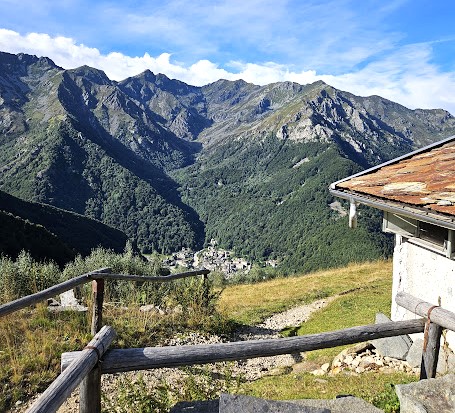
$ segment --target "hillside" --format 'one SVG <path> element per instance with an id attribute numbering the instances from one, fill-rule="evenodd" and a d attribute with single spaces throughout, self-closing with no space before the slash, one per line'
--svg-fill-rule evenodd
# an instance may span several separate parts
<path id="1" fill-rule="evenodd" d="M 258 261 L 277 258 L 288 271 L 308 270 L 387 255 L 391 244 L 380 232 L 378 216 L 367 210 L 362 211 L 360 227 L 354 232 L 348 231 L 342 205 L 335 205 L 327 190 L 330 182 L 455 133 L 455 118 L 443 110 L 412 110 L 377 96 L 360 97 L 336 89 L 322 82 L 304 85 L 288 82 L 259 86 L 240 81 L 221 80 L 202 87 L 195 87 L 148 71 L 120 82 L 111 81 L 102 71 L 86 66 L 71 70 L 59 68 L 48 58 L 0 53 L 0 189 L 27 200 L 46 203 L 93 218 L 122 231 L 145 253 L 153 251 L 168 253 L 184 247 L 198 248 L 214 237 L 222 246 Z"/>
<path id="2" fill-rule="evenodd" d="M 51 259 L 60 264 L 70 261 L 78 254 L 85 256 L 99 246 L 121 253 L 125 248 L 128 239 L 125 234 L 98 221 L 48 205 L 24 201 L 0 190 L 0 210 L 3 227 L 0 251 L 14 259 L 22 249 L 28 250 L 35 259 Z"/>
<path id="3" fill-rule="evenodd" d="M 258 283 L 226 286 L 220 296 L 209 283 L 209 290 L 202 290 L 198 279 L 175 280 L 170 286 L 165 283 L 135 285 L 130 283 L 123 291 L 117 290 L 114 301 L 122 304 L 108 306 L 103 316 L 107 325 L 112 325 L 118 334 L 113 348 L 194 344 L 211 344 L 230 341 L 279 337 L 282 328 L 292 326 L 296 334 L 308 334 L 373 323 L 376 311 L 389 312 L 391 296 L 391 261 L 379 261 L 308 274 L 303 277 L 286 277 Z M 306 353 L 303 361 L 296 356 L 279 356 L 179 369 L 154 369 L 146 371 L 103 375 L 103 411 L 137 411 L 139 406 L 156 406 L 156 411 L 168 411 L 178 401 L 208 400 L 219 397 L 220 392 L 251 394 L 258 397 L 280 399 L 313 398 L 332 398 L 340 394 L 353 394 L 381 406 L 391 399 L 390 384 L 415 380 L 412 374 L 394 370 L 366 371 L 360 374 L 346 370 L 339 374 L 312 375 L 312 370 L 331 361 L 343 348 L 330 348 Z M 0 410 L 18 412 L 26 411 L 37 393 L 42 392 L 59 374 L 61 352 L 81 349 L 89 339 L 86 315 L 73 312 L 49 312 L 23 310 L 0 322 L 0 334 L 4 339 L 0 377 L 4 385 L 0 390 Z M 19 260 L 15 263 L 1 261 L 0 281 L 15 281 L 16 285 L 50 283 L 48 266 Z M 116 272 L 131 271 L 137 274 L 150 274 L 153 264 L 125 254 L 119 256 L 94 253 L 91 258 L 73 263 L 73 270 L 88 271 L 90 266 L 113 265 Z M 146 318 L 137 304 L 147 302 L 158 305 L 165 311 L 148 313 Z M 78 393 L 74 391 L 64 409 L 71 412 L 78 408 Z M 300 311 L 302 322 L 288 316 L 296 310 Z M 54 266 L 54 279 L 61 278 Z M 191 311 L 174 311 L 178 306 Z M 34 268 L 33 275 L 23 267 Z M 9 291 L 2 289 L 3 295 Z"/>
<path id="4" fill-rule="evenodd" d="M 75 251 L 70 248 L 56 236 L 45 229 L 44 227 L 36 225 L 6 212 L 0 211 L 0 225 L 2 229 L 0 233 L 0 250 L 2 255 L 16 259 L 22 251 L 28 251 L 34 259 L 40 261 L 51 260 L 61 266 L 74 259 L 76 255 Z"/>

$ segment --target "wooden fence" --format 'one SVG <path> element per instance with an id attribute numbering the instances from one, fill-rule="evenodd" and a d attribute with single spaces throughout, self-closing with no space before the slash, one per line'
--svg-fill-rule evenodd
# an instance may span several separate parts
<path id="1" fill-rule="evenodd" d="M 334 347 L 377 339 L 415 333 L 424 332 L 424 346 L 422 355 L 421 378 L 435 377 L 439 350 L 439 345 L 442 328 L 455 330 L 455 314 L 405 293 L 399 293 L 396 298 L 397 304 L 425 318 L 354 327 L 342 330 L 296 337 L 265 340 L 256 340 L 207 345 L 195 345 L 107 350 L 115 335 L 114 329 L 107 326 L 99 329 L 102 322 L 102 307 L 105 279 L 126 279 L 134 281 L 164 281 L 198 275 L 207 276 L 209 270 L 200 270 L 163 277 L 146 277 L 130 275 L 111 274 L 109 268 L 86 274 L 31 296 L 0 306 L 0 316 L 30 305 L 88 281 L 93 279 L 93 291 L 94 299 L 92 325 L 92 330 L 96 330 L 95 336 L 82 351 L 62 353 L 62 372 L 26 413 L 49 412 L 56 412 L 75 388 L 80 384 L 80 398 L 79 409 L 80 413 L 99 413 L 101 409 L 101 374 L 168 367 L 173 367 L 270 356 Z"/>
<path id="2" fill-rule="evenodd" d="M 81 353 L 79 358 L 75 361 L 74 365 L 58 377 L 27 412 L 55 412 L 80 383 L 80 412 L 101 412 L 101 372 L 99 368 L 99 362 L 115 336 L 114 330 L 110 327 L 102 328 L 102 316 L 104 296 L 104 280 L 120 280 L 142 282 L 167 282 L 184 278 L 202 275 L 205 282 L 210 270 L 202 269 L 163 276 L 144 276 L 112 273 L 110 268 L 103 268 L 79 276 L 55 285 L 49 288 L 4 304 L 0 306 L 0 317 L 5 316 L 19 310 L 38 303 L 81 285 L 92 282 L 93 305 L 92 313 L 91 332 L 94 337 Z"/>
<path id="3" fill-rule="evenodd" d="M 210 270 L 202 269 L 163 276 L 146 276 L 122 274 L 115 274 L 111 273 L 111 268 L 103 268 L 79 276 L 55 285 L 49 288 L 4 304 L 0 306 L 0 317 L 1 317 L 27 307 L 38 303 L 79 286 L 92 281 L 93 303 L 93 310 L 91 328 L 91 333 L 94 335 L 99 331 L 102 325 L 102 312 L 104 296 L 104 280 L 120 280 L 142 282 L 167 282 L 178 279 L 201 275 L 205 278 L 210 272 Z"/>

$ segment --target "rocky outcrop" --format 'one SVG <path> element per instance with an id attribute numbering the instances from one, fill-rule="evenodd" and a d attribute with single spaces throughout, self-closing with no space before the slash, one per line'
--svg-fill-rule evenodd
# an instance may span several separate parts
<path id="1" fill-rule="evenodd" d="M 312 372 L 314 375 L 321 376 L 326 374 L 335 375 L 343 372 L 349 374 L 359 374 L 370 371 L 374 371 L 388 373 L 396 371 L 400 371 L 409 373 L 418 371 L 418 369 L 414 369 L 405 361 L 381 355 L 370 343 L 360 343 L 352 347 L 346 349 L 341 352 L 333 359 L 332 363 L 327 363 Z"/>

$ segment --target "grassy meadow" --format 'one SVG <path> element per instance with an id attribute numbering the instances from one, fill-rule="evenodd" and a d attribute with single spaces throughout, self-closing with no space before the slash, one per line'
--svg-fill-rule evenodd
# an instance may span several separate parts
<path id="1" fill-rule="evenodd" d="M 238 324 L 251 325 L 260 322 L 272 314 L 326 297 L 336 297 L 329 305 L 313 314 L 310 320 L 299 327 L 283 331 L 283 335 L 297 335 L 334 330 L 357 325 L 374 323 L 375 312 L 390 313 L 391 261 L 378 261 L 373 263 L 354 264 L 338 269 L 321 271 L 302 276 L 279 278 L 254 284 L 244 284 L 215 287 L 213 283 L 203 284 L 200 277 L 159 284 L 108 283 L 104 321 L 116 329 L 118 336 L 112 347 L 121 348 L 151 346 L 159 344 L 172 335 L 196 331 L 206 335 L 215 334 L 229 335 Z M 18 400 L 25 401 L 38 392 L 43 391 L 58 374 L 61 352 L 81 349 L 89 340 L 90 313 L 49 313 L 45 304 L 23 310 L 0 319 L 0 383 L 0 411 L 9 410 Z M 412 381 L 414 377 L 403 373 L 324 376 L 319 379 L 305 370 L 295 371 L 284 368 L 280 375 L 268 376 L 251 383 L 236 381 L 237 385 L 232 391 L 271 399 L 330 398 L 340 394 L 352 394 L 370 401 L 390 412 L 397 411 L 393 384 Z M 22 288 L 30 292 L 94 269 L 109 266 L 116 272 L 150 275 L 160 273 L 156 262 L 143 262 L 129 253 L 117 254 L 104 250 L 95 250 L 90 257 L 77 260 L 60 272 L 57 266 L 38 264 L 24 254 L 15 261 L 2 258 L 0 271 L 0 295 L 2 302 L 14 299 Z M 131 392 L 118 398 L 121 407 L 119 411 L 164 412 L 163 404 L 156 404 L 157 394 L 145 394 L 140 381 L 125 385 Z M 315 368 L 332 359 L 342 348 L 307 352 L 305 362 Z M 214 393 L 199 386 L 197 391 L 193 391 L 195 379 L 189 381 L 183 394 L 191 398 L 217 397 Z M 161 315 L 141 312 L 139 306 L 150 302 L 163 308 L 180 308 L 185 309 Z M 145 409 L 134 410 L 133 399 L 138 399 L 138 393 Z M 88 288 L 79 292 L 90 307 L 90 292 Z M 160 389 L 159 397 L 172 398 L 171 390 Z M 150 411 L 152 405 L 162 406 Z"/>

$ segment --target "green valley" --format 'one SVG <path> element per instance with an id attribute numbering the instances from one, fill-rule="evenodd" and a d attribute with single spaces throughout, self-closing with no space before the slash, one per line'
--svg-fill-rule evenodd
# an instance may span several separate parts
<path id="1" fill-rule="evenodd" d="M 147 71 L 119 82 L 110 80 L 102 71 L 85 66 L 70 70 L 59 68 L 50 59 L 22 54 L 0 53 L 0 189 L 24 200 L 48 204 L 97 220 L 124 233 L 142 253 L 158 252 L 168 254 L 184 248 L 199 249 L 215 238 L 220 246 L 260 264 L 270 259 L 277 260 L 282 273 L 306 271 L 386 256 L 390 253 L 391 243 L 380 231 L 380 216 L 367 209 L 361 209 L 359 229 L 348 231 L 343 205 L 333 201 L 327 190 L 329 183 L 455 133 L 455 118 L 444 110 L 411 110 L 378 96 L 360 97 L 334 88 L 320 81 L 307 85 L 285 82 L 259 86 L 242 81 L 221 80 L 202 87 L 196 87 Z"/>

